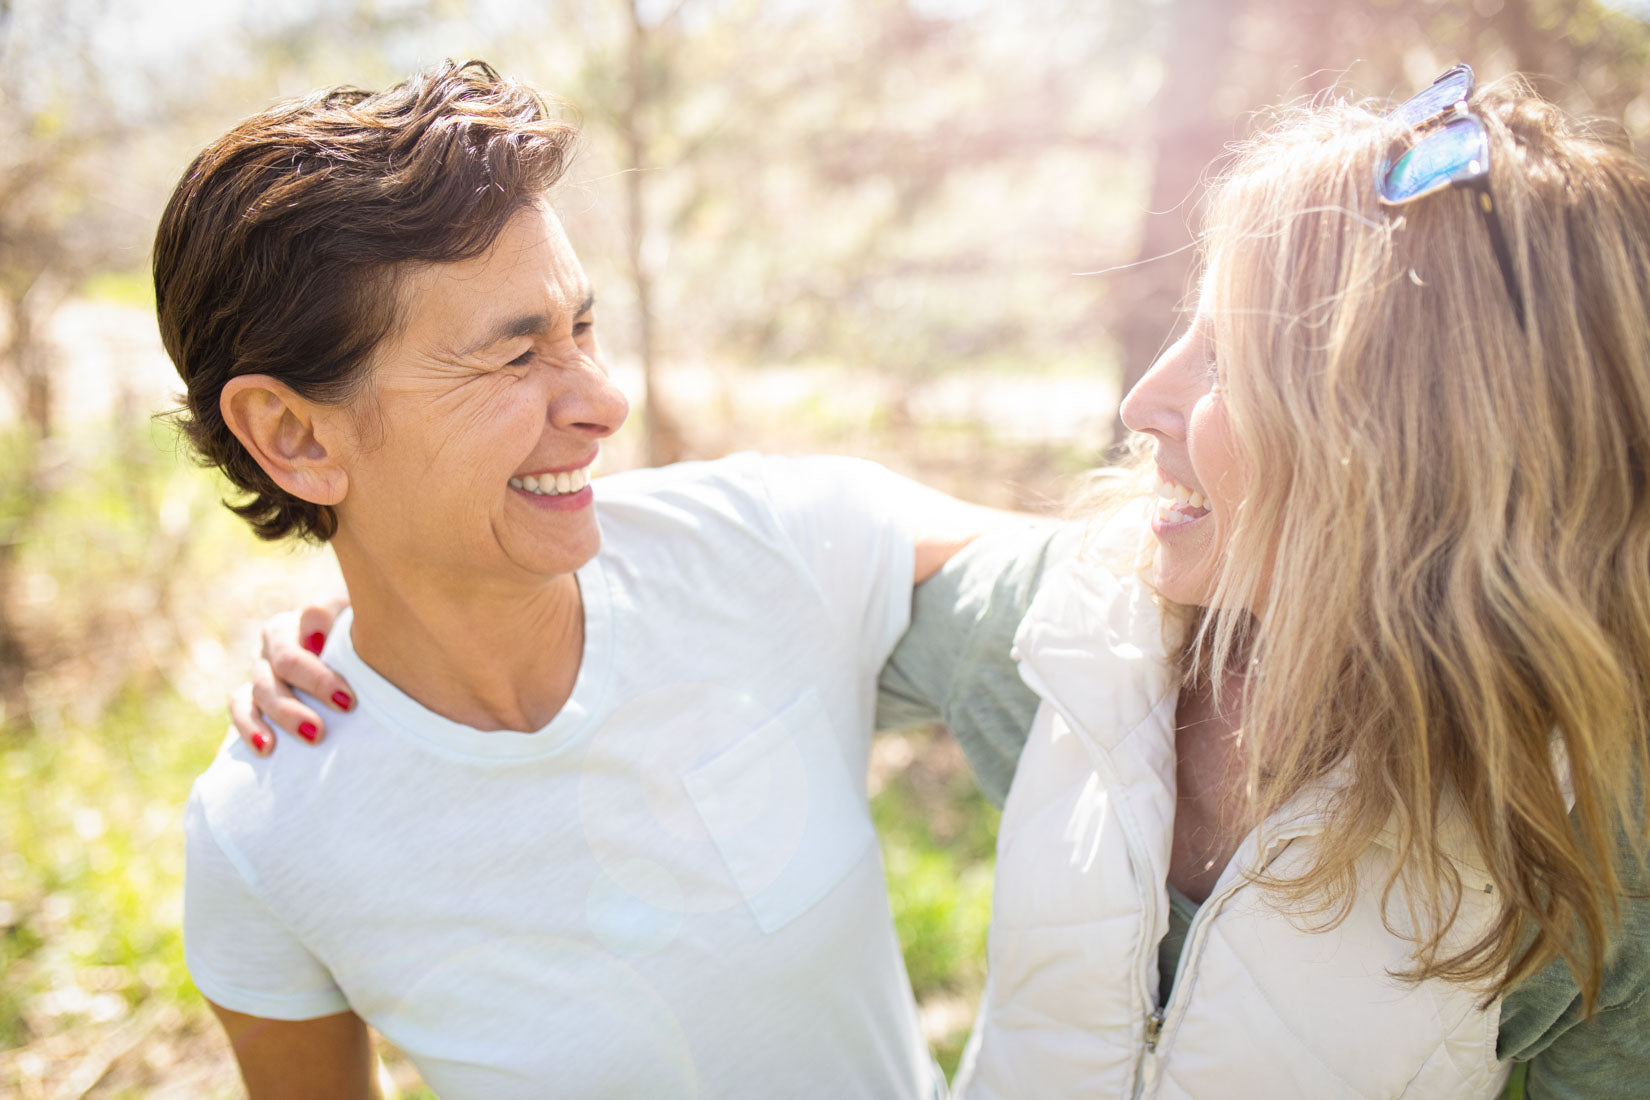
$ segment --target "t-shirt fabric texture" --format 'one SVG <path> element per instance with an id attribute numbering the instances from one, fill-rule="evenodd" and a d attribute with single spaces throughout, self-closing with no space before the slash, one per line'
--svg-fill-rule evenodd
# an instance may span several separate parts
<path id="1" fill-rule="evenodd" d="M 300 1020 L 352 1009 L 413 1059 L 430 1086 L 444 1098 L 734 1096 L 928 1097 L 944 1089 L 924 1043 L 894 929 L 866 799 L 866 777 L 878 671 L 909 622 L 913 552 L 887 471 L 856 459 L 741 457 L 613 476 L 595 483 L 603 549 L 577 573 L 586 620 L 584 656 L 571 699 L 551 723 L 532 734 L 473 730 L 426 710 L 359 659 L 342 616 L 321 656 L 350 681 L 360 701 L 319 747 L 256 758 L 233 735 L 194 787 L 187 812 L 186 957 L 195 983 L 212 1002 L 254 1016 Z"/>
<path id="2" fill-rule="evenodd" d="M 1037 707 L 1037 697 L 1023 684 L 1011 655 L 1015 632 L 1045 571 L 1081 551 L 1084 531 L 1076 524 L 1052 524 L 986 535 L 961 551 L 935 577 L 916 589 L 912 630 L 894 653 L 883 676 L 882 718 L 892 722 L 921 714 L 925 700 L 932 700 L 969 758 L 984 791 L 1000 806 Z M 1497 1057 L 1529 1063 L 1524 1095 L 1532 1100 L 1606 1100 L 1650 1094 L 1650 874 L 1623 839 L 1618 865 L 1624 882 L 1620 924 L 1610 937 L 1598 1015 L 1583 1023 L 1579 990 L 1567 964 L 1560 958 L 1511 992 L 1502 1005 Z M 1196 905 L 1184 899 L 1171 908 L 1170 925 L 1159 951 L 1160 995 L 1166 997 Z M 927 623 L 949 620 L 946 630 L 929 629 Z"/>

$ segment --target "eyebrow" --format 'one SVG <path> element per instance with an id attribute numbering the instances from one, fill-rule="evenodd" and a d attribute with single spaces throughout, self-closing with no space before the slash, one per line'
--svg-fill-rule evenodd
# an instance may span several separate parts
<path id="1" fill-rule="evenodd" d="M 503 342 L 539 333 L 553 327 L 556 318 L 554 314 L 534 313 L 519 316 L 509 319 L 483 337 L 464 348 L 460 353 L 460 357 L 469 357 Z M 572 314 L 575 319 L 587 313 L 595 306 L 594 293 L 587 293 L 584 299 Z"/>

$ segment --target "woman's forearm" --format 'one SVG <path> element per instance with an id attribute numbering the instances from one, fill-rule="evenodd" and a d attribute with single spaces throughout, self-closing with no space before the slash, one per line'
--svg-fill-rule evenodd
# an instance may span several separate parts
<path id="1" fill-rule="evenodd" d="M 300 1021 L 275 1020 L 243 1014 L 211 1004 L 230 1040 L 251 1100 L 380 1100 L 376 1074 L 376 1060 L 366 1024 L 352 1012 Z"/>

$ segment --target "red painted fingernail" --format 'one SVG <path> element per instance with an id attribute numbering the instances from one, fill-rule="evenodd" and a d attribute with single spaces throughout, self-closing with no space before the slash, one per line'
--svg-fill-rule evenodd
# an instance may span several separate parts
<path id="1" fill-rule="evenodd" d="M 340 708 L 347 711 L 353 706 L 353 701 L 349 694 L 342 691 L 335 691 L 331 696 L 331 700 Z"/>
<path id="2" fill-rule="evenodd" d="M 250 737 L 250 742 L 255 752 L 261 754 L 267 752 L 271 744 L 270 738 L 261 733 L 253 733 Z"/>
<path id="3" fill-rule="evenodd" d="M 315 724 L 307 721 L 299 723 L 297 731 L 300 736 L 311 743 L 315 742 L 319 731 Z"/>
<path id="4" fill-rule="evenodd" d="M 326 639 L 324 634 L 320 632 L 314 632 L 307 636 L 303 641 L 303 646 L 312 653 L 318 655 L 322 652 Z"/>

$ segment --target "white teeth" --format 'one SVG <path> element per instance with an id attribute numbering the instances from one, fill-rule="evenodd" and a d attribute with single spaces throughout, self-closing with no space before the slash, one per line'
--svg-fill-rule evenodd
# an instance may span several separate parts
<path id="1" fill-rule="evenodd" d="M 1200 517 L 1207 503 L 1206 497 L 1200 492 L 1178 484 L 1160 475 L 1158 479 L 1156 509 L 1157 519 L 1161 525 L 1172 526 L 1192 521 Z"/>
<path id="2" fill-rule="evenodd" d="M 1157 511 L 1157 519 L 1161 525 L 1170 526 L 1186 523 L 1198 518 L 1178 509 L 1169 501 L 1159 500 Z"/>
<path id="3" fill-rule="evenodd" d="M 509 485 L 513 488 L 519 489 L 539 495 L 559 495 L 577 492 L 583 489 L 591 481 L 591 467 L 588 466 L 577 470 L 509 478 Z"/>

